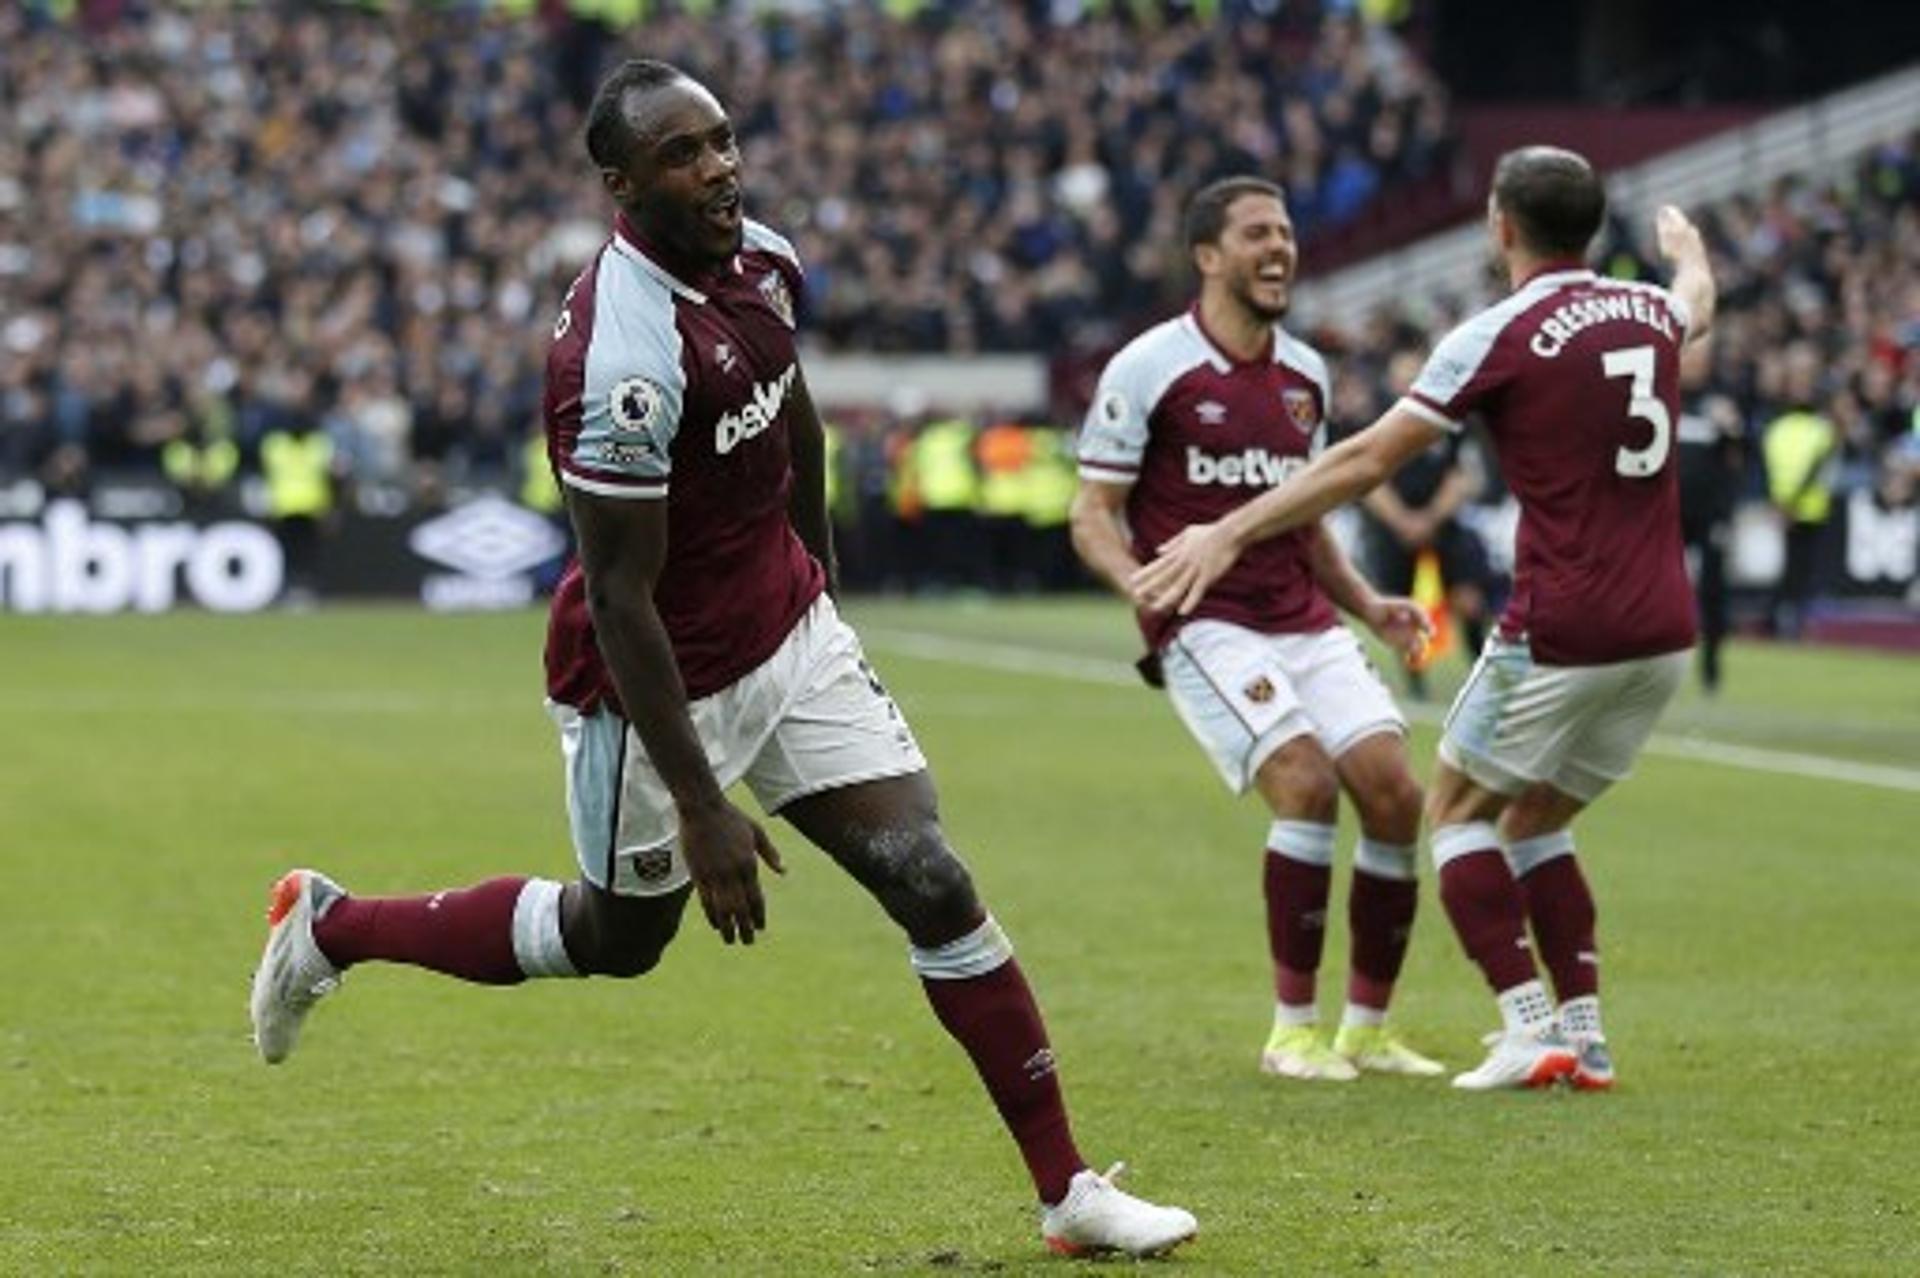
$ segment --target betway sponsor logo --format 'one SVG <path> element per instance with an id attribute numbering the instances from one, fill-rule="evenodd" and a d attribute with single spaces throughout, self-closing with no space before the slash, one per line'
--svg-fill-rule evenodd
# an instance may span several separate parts
<path id="1" fill-rule="evenodd" d="M 217 612 L 247 612 L 265 608 L 279 595 L 285 577 L 281 547 L 270 533 L 255 525 L 230 521 L 199 527 L 186 523 L 142 523 L 127 525 L 93 522 L 78 501 L 51 503 L 41 524 L 17 523 L 0 525 L 0 605 L 17 612 L 162 612 L 176 605 L 183 582 L 187 600 Z"/>
<path id="2" fill-rule="evenodd" d="M 1234 487 L 1273 487 L 1306 465 L 1306 458 L 1276 455 L 1262 448 L 1248 448 L 1236 453 L 1213 454 L 1189 444 L 1186 450 L 1187 481 L 1196 485 Z"/>
<path id="3" fill-rule="evenodd" d="M 751 401 L 742 407 L 721 417 L 716 425 L 716 450 L 724 456 L 742 443 L 766 431 L 778 417 L 796 375 L 797 365 L 791 364 L 775 378 L 754 387 Z"/>

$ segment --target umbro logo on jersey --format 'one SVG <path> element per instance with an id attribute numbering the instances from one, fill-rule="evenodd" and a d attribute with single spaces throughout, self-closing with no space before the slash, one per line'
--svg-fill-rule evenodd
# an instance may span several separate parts
<path id="1" fill-rule="evenodd" d="M 1206 400 L 1196 405 L 1195 414 L 1201 424 L 1212 426 L 1222 424 L 1226 418 L 1227 410 L 1224 405 L 1216 401 Z"/>
<path id="2" fill-rule="evenodd" d="M 736 362 L 736 356 L 730 344 L 723 342 L 719 342 L 714 346 L 713 353 L 716 361 L 724 372 L 731 372 Z"/>
<path id="3" fill-rule="evenodd" d="M 744 442 L 766 431 L 779 416 L 797 372 L 797 364 L 791 364 L 777 377 L 753 387 L 751 402 L 721 417 L 717 423 L 715 439 L 717 453 L 725 455 Z"/>

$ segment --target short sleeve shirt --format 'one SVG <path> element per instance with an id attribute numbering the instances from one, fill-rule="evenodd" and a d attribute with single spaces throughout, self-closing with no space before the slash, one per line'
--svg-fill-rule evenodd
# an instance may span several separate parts
<path id="1" fill-rule="evenodd" d="M 1130 485 L 1125 511 L 1136 557 L 1151 560 L 1158 546 L 1191 524 L 1215 521 L 1285 480 L 1323 447 L 1330 393 L 1325 363 L 1314 349 L 1276 327 L 1268 355 L 1238 362 L 1216 346 L 1192 311 L 1144 332 L 1114 356 L 1105 369 L 1079 438 L 1079 471 L 1085 481 Z M 1317 526 L 1290 532 L 1254 545 L 1208 592 L 1190 618 L 1144 613 L 1138 617 L 1144 637 L 1156 651 L 1170 641 L 1186 619 L 1214 618 L 1270 634 L 1316 632 L 1336 624 L 1337 614 L 1312 573 L 1308 554 Z"/>
<path id="2" fill-rule="evenodd" d="M 1438 344 L 1401 406 L 1452 431 L 1470 414 L 1482 418 L 1521 510 L 1512 594 L 1501 624 L 1503 637 L 1529 642 L 1538 661 L 1556 665 L 1605 664 L 1685 649 L 1695 637 L 1693 596 L 1684 565 L 1674 433 L 1678 417 L 1678 363 L 1691 318 L 1682 300 L 1657 286 L 1604 279 L 1585 269 L 1552 269 L 1531 279 L 1507 299 L 1464 322 Z"/>
<path id="3" fill-rule="evenodd" d="M 690 698 L 723 689 L 770 657 L 824 587 L 824 572 L 801 543 L 787 516 L 792 481 L 787 416 L 798 368 L 794 335 L 803 275 L 790 243 L 757 222 L 747 222 L 741 252 L 697 283 L 676 278 L 646 247 L 622 217 L 613 236 L 568 292 L 548 358 L 545 420 L 550 461 L 563 485 L 600 498 L 667 502 L 668 556 L 654 596 Z M 580 566 L 575 562 L 562 578 L 552 604 L 547 651 L 548 694 L 585 711 L 617 698 L 594 639 Z"/>

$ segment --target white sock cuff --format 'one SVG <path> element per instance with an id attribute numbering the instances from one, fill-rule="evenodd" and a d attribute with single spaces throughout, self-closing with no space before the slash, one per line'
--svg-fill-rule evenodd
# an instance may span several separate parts
<path id="1" fill-rule="evenodd" d="M 1354 867 L 1379 878 L 1403 881 L 1413 880 L 1416 876 L 1416 846 L 1411 844 L 1393 844 L 1375 840 L 1362 835 L 1355 846 Z"/>
<path id="2" fill-rule="evenodd" d="M 1371 1027 L 1378 1027 L 1385 1024 L 1387 1013 L 1384 1008 L 1374 1008 L 1348 1001 L 1343 1009 L 1342 1026 Z"/>
<path id="3" fill-rule="evenodd" d="M 575 977 L 579 975 L 565 949 L 561 933 L 560 913 L 563 885 L 555 881 L 535 878 L 525 881 L 516 901 L 511 928 L 513 950 L 517 962 L 526 977 Z"/>
<path id="4" fill-rule="evenodd" d="M 1506 852 L 1513 874 L 1518 878 L 1556 857 L 1571 855 L 1576 851 L 1572 831 L 1563 829 L 1527 839 L 1515 841 L 1507 845 Z"/>
<path id="5" fill-rule="evenodd" d="M 1013 947 L 995 919 L 990 914 L 979 927 L 959 938 L 934 948 L 909 947 L 910 964 L 923 980 L 966 980 L 992 972 L 1013 958 Z"/>
<path id="6" fill-rule="evenodd" d="M 1435 829 L 1432 833 L 1430 844 L 1432 858 L 1437 872 L 1452 860 L 1474 852 L 1500 849 L 1500 841 L 1494 825 L 1488 822 L 1472 822 L 1463 824 L 1446 826 Z"/>
<path id="7" fill-rule="evenodd" d="M 1277 1026 L 1284 1027 L 1312 1026 L 1318 1024 L 1318 1010 L 1316 1004 L 1293 1005 L 1282 1002 L 1276 1002 L 1275 1022 Z"/>
<path id="8" fill-rule="evenodd" d="M 1268 851 L 1306 864 L 1318 866 L 1330 866 L 1333 860 L 1336 832 L 1334 824 L 1281 819 L 1271 824 L 1268 840 Z"/>

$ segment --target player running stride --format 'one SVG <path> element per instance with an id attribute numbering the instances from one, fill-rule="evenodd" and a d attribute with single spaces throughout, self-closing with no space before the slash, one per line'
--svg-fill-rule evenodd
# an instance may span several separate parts
<path id="1" fill-rule="evenodd" d="M 1235 794 L 1256 788 L 1273 813 L 1262 873 L 1277 997 L 1274 1025 L 1259 1064 L 1266 1073 L 1302 1079 L 1350 1082 L 1360 1070 L 1437 1076 L 1443 1067 L 1408 1048 L 1384 1020 L 1406 950 L 1417 901 L 1415 868 L 1422 795 L 1408 767 L 1403 718 L 1350 631 L 1338 622 L 1336 603 L 1401 650 L 1420 642 L 1427 619 L 1411 600 L 1382 598 L 1356 573 L 1331 537 L 1313 524 L 1255 547 L 1178 614 L 1143 606 L 1138 619 L 1150 651 L 1142 672 L 1166 688 L 1175 708 Z M 1217 181 L 1192 196 L 1184 236 L 1202 285 L 1191 310 L 1136 337 L 1105 369 L 1080 438 L 1080 488 L 1071 516 L 1075 546 L 1092 571 L 1122 593 L 1151 550 L 1188 524 L 1221 518 L 1289 479 L 1323 445 L 1330 390 L 1322 356 L 1282 329 L 1296 264 L 1293 230 L 1280 187 L 1242 176 Z M 1342 786 L 1358 810 L 1361 827 L 1349 900 L 1352 953 L 1342 1025 L 1331 1043 L 1319 1032 L 1316 999 Z"/>
<path id="2" fill-rule="evenodd" d="M 1130 582 L 1142 604 L 1190 613 L 1244 554 L 1372 488 L 1471 414 L 1482 415 L 1521 511 L 1512 601 L 1447 717 L 1428 809 L 1442 901 L 1465 949 L 1496 993 L 1504 1023 L 1484 1063 L 1453 1081 L 1469 1090 L 1538 1086 L 1566 1077 L 1582 1089 L 1610 1088 L 1615 1077 L 1600 1018 L 1594 902 L 1574 855 L 1573 819 L 1628 770 L 1684 675 L 1696 621 L 1684 561 L 1673 442 L 1680 349 L 1709 331 L 1716 294 L 1700 234 L 1679 209 L 1662 207 L 1655 222 L 1660 250 L 1675 266 L 1671 289 L 1595 277 L 1582 260 L 1605 215 L 1604 187 L 1584 158 L 1560 149 L 1533 146 L 1504 155 L 1494 173 L 1487 224 L 1514 293 L 1457 327 L 1438 346 L 1408 394 L 1368 429 L 1330 449 L 1293 480 L 1223 518 L 1178 532 Z M 1527 936 L 1529 922 L 1560 999 L 1557 1010 L 1541 985 Z"/>
<path id="3" fill-rule="evenodd" d="M 1026 1161 L 1043 1206 L 1042 1237 L 1057 1252 L 1163 1253 L 1196 1233 L 1193 1215 L 1133 1198 L 1087 1167 L 1076 1148 L 1043 1021 L 1011 947 L 940 828 L 934 786 L 914 737 L 833 606 L 833 557 L 824 502 L 822 428 L 796 357 L 794 326 L 804 276 L 789 243 L 742 213 L 739 151 L 727 115 L 707 88 L 662 62 L 627 61 L 598 88 L 585 144 L 618 211 L 614 234 L 569 290 L 549 353 L 545 407 L 549 457 L 564 485 L 581 552 L 554 597 L 547 647 L 548 698 L 562 741 L 578 882 L 512 877 L 417 898 L 358 898 L 311 869 L 290 871 L 273 889 L 270 934 L 250 1000 L 256 1043 L 269 1064 L 286 1058 L 309 1011 L 358 962 L 410 963 L 474 982 L 511 985 L 532 977 L 639 976 L 660 961 L 692 891 L 724 942 L 750 944 L 768 924 L 756 864 L 783 869 L 768 835 L 724 796 L 739 781 L 865 886 L 910 939 L 909 959 L 940 1022 L 965 1049 Z"/>

